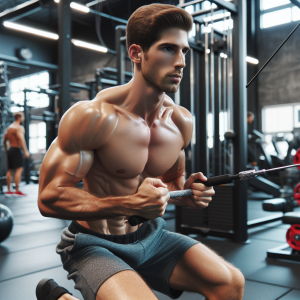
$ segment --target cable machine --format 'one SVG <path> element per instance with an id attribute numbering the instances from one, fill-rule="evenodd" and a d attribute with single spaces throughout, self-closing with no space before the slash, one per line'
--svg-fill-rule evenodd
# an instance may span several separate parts
<path id="1" fill-rule="evenodd" d="M 186 65 L 180 91 L 180 104 L 191 111 L 194 121 L 194 135 L 190 144 L 186 150 L 186 167 L 187 177 L 192 173 L 201 171 L 209 177 L 228 173 L 233 174 L 245 169 L 247 160 L 246 153 L 247 138 L 246 117 L 247 111 L 246 72 L 246 0 L 239 0 L 237 4 L 220 0 L 212 0 L 210 8 L 206 9 L 202 0 L 191 1 L 186 4 L 184 0 L 180 0 L 179 7 L 194 6 L 193 18 L 196 25 L 196 35 L 194 43 L 189 41 L 191 50 L 186 59 Z M 216 193 L 208 208 L 198 211 L 183 207 L 176 207 L 176 231 L 185 234 L 195 233 L 228 238 L 238 242 L 247 242 L 247 189 L 246 182 L 241 181 L 223 186 L 215 186 Z M 223 20 L 223 24 L 229 25 L 221 31 L 215 28 L 215 20 Z M 233 27 L 229 26 L 232 21 Z"/>

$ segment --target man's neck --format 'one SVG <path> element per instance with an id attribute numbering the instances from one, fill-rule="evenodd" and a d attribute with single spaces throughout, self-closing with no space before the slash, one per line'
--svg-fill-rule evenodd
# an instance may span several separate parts
<path id="1" fill-rule="evenodd" d="M 160 90 L 144 78 L 140 72 L 135 72 L 133 79 L 129 82 L 128 87 L 129 90 L 128 95 L 122 106 L 128 111 L 144 119 L 148 125 L 150 127 L 157 118 L 159 118 L 162 113 L 163 109 L 163 105 L 165 97 L 165 92 Z"/>

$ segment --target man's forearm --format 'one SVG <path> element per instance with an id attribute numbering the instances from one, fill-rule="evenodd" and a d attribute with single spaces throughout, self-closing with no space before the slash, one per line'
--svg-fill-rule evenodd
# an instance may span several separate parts
<path id="1" fill-rule="evenodd" d="M 112 218 L 120 216 L 130 216 L 134 214 L 133 211 L 134 203 L 133 195 L 128 196 L 108 197 L 102 197 L 91 194 L 84 190 L 79 189 L 75 187 L 58 187 L 55 192 L 54 190 L 48 191 L 46 190 L 42 192 L 39 198 L 39 207 L 42 215 L 46 217 L 51 217 L 69 220 L 95 220 Z"/>

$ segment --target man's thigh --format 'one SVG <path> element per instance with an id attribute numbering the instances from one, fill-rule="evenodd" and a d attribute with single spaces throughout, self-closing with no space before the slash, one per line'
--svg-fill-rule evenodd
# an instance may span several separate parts
<path id="1" fill-rule="evenodd" d="M 234 289 L 233 279 L 238 283 L 238 287 L 243 286 L 243 275 L 233 266 L 203 244 L 196 244 L 189 249 L 178 262 L 173 271 L 170 278 L 170 287 L 174 289 L 199 293 L 207 297 L 214 293 L 218 293 L 227 286 L 232 286 Z"/>
<path id="2" fill-rule="evenodd" d="M 114 275 L 105 281 L 102 285 L 98 291 L 96 300 L 117 300 L 115 299 L 122 300 L 138 300 L 142 299 L 153 300 L 157 300 L 157 298 L 150 288 L 147 285 L 143 279 L 135 272 L 130 270 L 126 270 L 118 273 Z"/>

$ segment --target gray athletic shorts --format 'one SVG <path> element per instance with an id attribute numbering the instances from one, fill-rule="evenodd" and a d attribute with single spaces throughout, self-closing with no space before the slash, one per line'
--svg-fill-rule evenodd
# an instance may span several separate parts
<path id="1" fill-rule="evenodd" d="M 146 222 L 141 226 L 135 232 L 123 235 L 107 235 L 97 233 L 82 226 L 74 220 L 69 227 L 64 229 L 61 236 L 61 242 L 57 245 L 56 252 L 60 254 L 64 269 L 69 272 L 68 279 L 73 279 L 75 283 L 75 288 L 80 291 L 85 300 L 95 299 L 99 288 L 109 278 L 120 271 L 129 270 L 134 270 L 146 281 L 150 288 L 165 294 L 174 299 L 180 297 L 183 291 L 176 290 L 169 287 L 169 281 L 172 271 L 179 260 L 189 248 L 199 242 L 186 236 L 165 230 L 165 221 L 160 218 Z"/>

